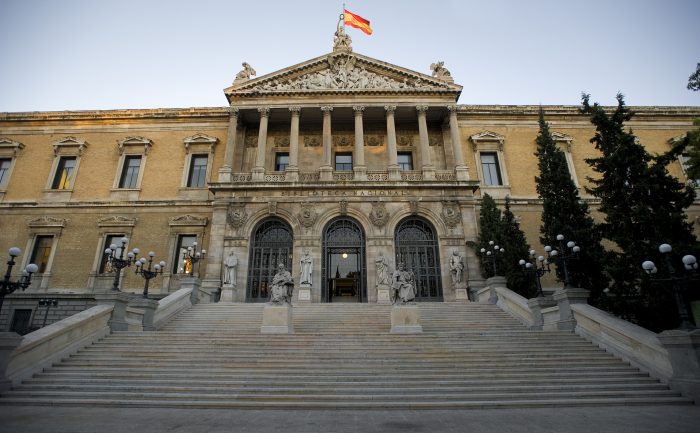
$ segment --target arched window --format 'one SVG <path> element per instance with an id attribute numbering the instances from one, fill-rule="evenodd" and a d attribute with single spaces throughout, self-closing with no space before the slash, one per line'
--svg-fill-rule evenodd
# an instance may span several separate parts
<path id="1" fill-rule="evenodd" d="M 268 287 L 272 278 L 277 271 L 278 264 L 282 263 L 291 271 L 293 245 L 293 236 L 291 227 L 284 221 L 278 218 L 269 218 L 259 223 L 254 229 L 250 248 L 246 296 L 247 302 L 266 302 L 268 298 Z"/>
<path id="2" fill-rule="evenodd" d="M 416 301 L 443 301 L 438 243 L 434 228 L 430 223 L 420 218 L 410 217 L 400 222 L 395 231 L 395 242 L 396 264 L 404 262 L 406 269 L 414 272 L 417 289 Z"/>

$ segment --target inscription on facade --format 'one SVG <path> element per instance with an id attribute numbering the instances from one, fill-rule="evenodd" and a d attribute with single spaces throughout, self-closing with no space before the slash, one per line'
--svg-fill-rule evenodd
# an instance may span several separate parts
<path id="1" fill-rule="evenodd" d="M 323 197 L 339 196 L 344 197 L 358 196 L 359 197 L 380 197 L 389 196 L 393 197 L 400 196 L 406 196 L 410 195 L 408 190 L 366 190 L 321 190 L 299 191 L 281 191 L 281 196 L 300 196 Z"/>

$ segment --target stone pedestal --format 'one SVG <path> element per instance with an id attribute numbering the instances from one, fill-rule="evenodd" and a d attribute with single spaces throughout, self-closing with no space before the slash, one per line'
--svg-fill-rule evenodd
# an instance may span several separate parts
<path id="1" fill-rule="evenodd" d="M 391 305 L 391 288 L 387 285 L 381 284 L 377 286 L 377 304 L 384 305 Z"/>
<path id="2" fill-rule="evenodd" d="M 220 300 L 219 298 L 219 302 L 224 302 L 229 303 L 233 302 L 234 296 L 234 288 L 232 285 L 226 284 L 222 286 Z"/>
<path id="3" fill-rule="evenodd" d="M 505 276 L 500 276 L 496 275 L 486 280 L 486 284 L 490 289 L 490 293 L 488 303 L 492 304 L 496 304 L 498 300 L 496 289 L 498 287 L 507 288 L 507 280 Z"/>
<path id="4" fill-rule="evenodd" d="M 150 299 L 144 298 L 135 298 L 130 301 L 128 305 L 131 307 L 142 309 L 144 312 L 142 322 L 142 326 L 144 331 L 155 331 L 156 329 L 154 325 L 154 313 L 158 306 L 158 301 Z"/>
<path id="5" fill-rule="evenodd" d="M 230 166 L 223 166 L 219 169 L 218 174 L 218 182 L 223 183 L 229 183 L 231 182 L 231 178 L 232 170 Z"/>
<path id="6" fill-rule="evenodd" d="M 254 182 L 264 182 L 265 178 L 265 169 L 261 167 L 255 167 L 252 169 L 252 173 L 251 180 Z"/>
<path id="7" fill-rule="evenodd" d="M 297 302 L 300 304 L 307 304 L 311 303 L 311 296 L 312 288 L 311 284 L 305 283 L 301 283 L 297 291 Z"/>
<path id="8" fill-rule="evenodd" d="M 333 167 L 329 166 L 321 166 L 319 169 L 320 177 L 320 181 L 332 181 L 333 179 Z"/>
<path id="9" fill-rule="evenodd" d="M 681 392 L 684 396 L 689 397 L 694 399 L 697 405 L 700 401 L 700 329 L 692 330 L 673 330 L 661 332 L 658 336 L 659 340 L 668 352 L 673 372 L 672 376 L 669 380 L 669 385 L 673 388 Z"/>
<path id="10" fill-rule="evenodd" d="M 544 322 L 541 310 L 544 308 L 548 308 L 557 305 L 557 302 L 550 296 L 535 297 L 537 298 L 528 299 L 528 306 L 532 312 L 533 324 L 531 325 L 531 329 L 536 330 L 542 330 L 543 328 Z"/>
<path id="11" fill-rule="evenodd" d="M 6 374 L 12 352 L 21 344 L 23 337 L 14 332 L 0 332 L 0 392 L 9 390 L 12 386 L 12 381 L 7 378 Z"/>
<path id="12" fill-rule="evenodd" d="M 458 283 L 454 285 L 455 297 L 455 301 L 464 303 L 465 302 L 469 302 L 466 283 Z"/>
<path id="13" fill-rule="evenodd" d="M 576 324 L 570 305 L 575 304 L 586 304 L 590 293 L 589 291 L 581 288 L 566 288 L 555 291 L 552 297 L 559 307 L 560 320 L 556 323 L 559 330 L 574 331 Z"/>
<path id="14" fill-rule="evenodd" d="M 108 323 L 112 332 L 117 331 L 128 331 L 128 323 L 126 320 L 126 308 L 129 302 L 136 296 L 122 292 L 113 291 L 113 292 L 102 294 L 95 294 L 95 299 L 98 305 L 113 305 L 113 310 Z"/>
<path id="15" fill-rule="evenodd" d="M 391 333 L 400 334 L 411 334 L 422 333 L 422 329 L 420 311 L 417 305 L 406 304 L 402 305 L 395 305 L 391 311 Z"/>
<path id="16" fill-rule="evenodd" d="M 287 304 L 279 305 L 266 304 L 263 311 L 263 317 L 261 329 L 261 334 L 293 334 L 292 311 L 292 306 Z"/>

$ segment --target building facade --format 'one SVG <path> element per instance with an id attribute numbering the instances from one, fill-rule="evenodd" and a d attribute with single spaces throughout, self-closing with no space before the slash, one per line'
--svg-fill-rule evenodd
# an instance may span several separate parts
<path id="1" fill-rule="evenodd" d="M 80 112 L 0 113 L 0 250 L 19 245 L 25 251 L 18 260 L 21 267 L 33 261 L 40 269 L 28 291 L 7 298 L 0 319 L 10 329 L 16 310 L 21 308 L 24 322 L 35 323 L 41 313 L 26 300 L 51 295 L 90 303 L 90 295 L 110 289 L 114 275 L 105 263 L 104 250 L 125 236 L 130 239 L 128 248 L 138 247 L 167 262 L 163 275 L 151 283 L 151 293 L 159 298 L 178 289 L 182 277 L 197 276 L 206 292 L 219 293 L 222 301 L 261 302 L 268 298 L 267 285 L 279 262 L 290 269 L 297 283 L 296 299 L 300 302 L 390 302 L 385 278 L 402 261 L 415 275 L 419 301 L 460 301 L 483 285 L 477 258 L 465 244 L 476 239 L 480 198 L 486 192 L 500 200 L 508 195 L 532 246 L 537 244 L 541 207 L 535 189 L 538 106 L 473 106 L 456 104 L 462 90 L 439 61 L 429 76 L 352 52 L 348 37 L 337 33 L 333 52 L 257 78 L 248 63 L 225 91 L 228 107 Z M 571 174 L 585 199 L 586 177 L 594 175 L 584 159 L 598 154 L 589 140 L 595 133 L 587 117 L 580 115 L 577 107 L 544 106 L 545 116 L 567 157 Z M 633 107 L 636 115 L 629 125 L 649 151 L 662 152 L 692 127 L 693 118 L 700 117 L 698 107 Z M 195 244 L 207 254 L 192 267 L 183 261 L 181 250 Z M 139 292 L 144 280 L 125 269 L 122 290 Z M 457 256 L 465 267 L 456 281 L 448 269 Z M 685 179 L 681 160 L 670 168 L 675 176 Z M 692 221 L 700 214 L 697 204 L 690 211 Z"/>

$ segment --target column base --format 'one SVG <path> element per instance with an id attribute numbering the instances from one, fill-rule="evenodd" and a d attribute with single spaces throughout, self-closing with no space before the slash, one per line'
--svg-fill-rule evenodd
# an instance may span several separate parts
<path id="1" fill-rule="evenodd" d="M 465 166 L 459 166 L 455 167 L 455 172 L 456 180 L 461 181 L 468 181 L 469 179 L 469 172 L 467 167 Z"/>
<path id="2" fill-rule="evenodd" d="M 285 174 L 285 181 L 288 182 L 298 182 L 299 180 L 299 171 L 298 167 L 287 167 Z"/>
<path id="3" fill-rule="evenodd" d="M 231 181 L 231 177 L 232 171 L 231 167 L 227 166 L 223 166 L 219 169 L 218 176 L 218 182 L 223 183 L 230 183 Z"/>
<path id="4" fill-rule="evenodd" d="M 357 181 L 366 181 L 367 179 L 366 167 L 364 166 L 356 166 L 352 168 L 354 173 L 353 178 L 353 179 Z"/>
<path id="5" fill-rule="evenodd" d="M 254 167 L 252 171 L 252 181 L 257 182 L 263 182 L 264 180 L 265 173 L 265 169 L 261 167 Z"/>
<path id="6" fill-rule="evenodd" d="M 319 168 L 320 176 L 320 181 L 332 181 L 333 179 L 333 168 L 330 166 L 322 166 Z"/>
<path id="7" fill-rule="evenodd" d="M 422 176 L 423 180 L 429 180 L 427 181 L 435 180 L 436 178 L 435 168 L 432 166 L 423 166 L 422 169 Z"/>

